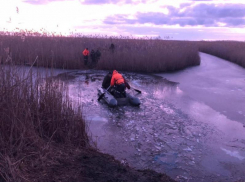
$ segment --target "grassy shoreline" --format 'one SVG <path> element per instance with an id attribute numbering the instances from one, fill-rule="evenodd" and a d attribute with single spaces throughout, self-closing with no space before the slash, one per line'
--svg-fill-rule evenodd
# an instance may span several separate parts
<path id="1" fill-rule="evenodd" d="M 245 42 L 231 41 L 214 41 L 210 42 L 204 41 L 202 41 L 197 43 L 198 46 L 200 51 L 205 53 L 210 54 L 234 63 L 239 65 L 245 68 L 245 55 L 244 51 L 245 47 Z"/>

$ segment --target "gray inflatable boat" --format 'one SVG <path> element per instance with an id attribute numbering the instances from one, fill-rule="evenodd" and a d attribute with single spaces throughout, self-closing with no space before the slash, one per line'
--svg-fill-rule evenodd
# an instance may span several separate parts
<path id="1" fill-rule="evenodd" d="M 98 95 L 100 96 L 104 93 L 106 94 L 101 98 L 111 107 L 126 105 L 139 106 L 140 104 L 140 100 L 138 98 L 127 93 L 126 92 L 126 97 L 120 98 L 115 98 L 110 92 L 105 89 L 101 87 L 101 88 L 98 89 Z"/>

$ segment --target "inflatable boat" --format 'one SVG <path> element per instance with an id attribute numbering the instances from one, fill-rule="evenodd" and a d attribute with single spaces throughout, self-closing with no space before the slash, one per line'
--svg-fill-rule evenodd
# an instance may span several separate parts
<path id="1" fill-rule="evenodd" d="M 139 106 L 140 104 L 140 100 L 138 98 L 127 93 L 126 92 L 126 96 L 123 96 L 119 98 L 117 98 L 108 91 L 102 87 L 98 89 L 98 93 L 99 97 L 103 94 L 105 95 L 101 98 L 111 107 L 113 107 L 125 105 L 129 105 L 129 104 L 133 106 Z"/>

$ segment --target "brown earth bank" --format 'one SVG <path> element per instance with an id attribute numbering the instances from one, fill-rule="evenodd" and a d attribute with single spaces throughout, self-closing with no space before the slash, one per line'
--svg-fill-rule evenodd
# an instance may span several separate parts
<path id="1" fill-rule="evenodd" d="M 82 182 L 80 181 L 89 182 L 138 182 L 172 182 L 176 181 L 164 174 L 161 174 L 151 170 L 137 170 L 129 167 L 122 164 L 113 157 L 107 154 L 103 154 L 96 150 L 91 148 L 83 149 L 70 149 L 64 148 L 45 155 L 44 160 L 35 158 L 36 156 L 31 157 L 27 157 L 18 165 L 18 169 L 16 168 L 14 169 L 19 177 L 15 176 L 15 180 L 9 179 L 4 180 L 0 172 L 0 182 L 11 181 L 16 181 L 57 182 Z"/>
<path id="2" fill-rule="evenodd" d="M 127 166 L 123 166 L 119 161 L 115 160 L 112 156 L 105 154 L 100 153 L 94 150 L 88 150 L 82 152 L 77 156 L 77 160 L 79 172 L 78 179 L 82 179 L 84 181 L 109 181 L 113 182 L 118 181 L 134 181 L 147 182 L 151 181 L 152 182 L 156 181 L 156 182 L 160 181 L 165 182 L 175 182 L 172 179 L 164 174 L 161 174 L 151 170 L 138 170 L 131 168 Z"/>

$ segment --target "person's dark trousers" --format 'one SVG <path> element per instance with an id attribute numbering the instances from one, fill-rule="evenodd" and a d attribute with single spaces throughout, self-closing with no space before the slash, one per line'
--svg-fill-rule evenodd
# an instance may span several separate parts
<path id="1" fill-rule="evenodd" d="M 94 57 L 90 58 L 92 59 L 92 63 L 96 63 L 96 59 Z"/>
<path id="2" fill-rule="evenodd" d="M 92 54 L 91 52 L 91 57 L 92 63 L 95 63 L 95 53 Z"/>
<path id="3" fill-rule="evenodd" d="M 84 56 L 84 65 L 87 65 L 88 61 L 88 56 Z"/>
<path id="4" fill-rule="evenodd" d="M 96 57 L 95 60 L 96 65 L 97 64 L 99 60 L 100 59 Z"/>
<path id="5" fill-rule="evenodd" d="M 123 96 L 124 98 L 126 95 L 125 91 L 126 87 L 124 83 L 123 84 L 117 85 L 115 85 L 115 90 L 119 92 L 118 98 L 119 97 Z M 119 95 L 120 95 L 120 96 L 119 96 Z"/>

